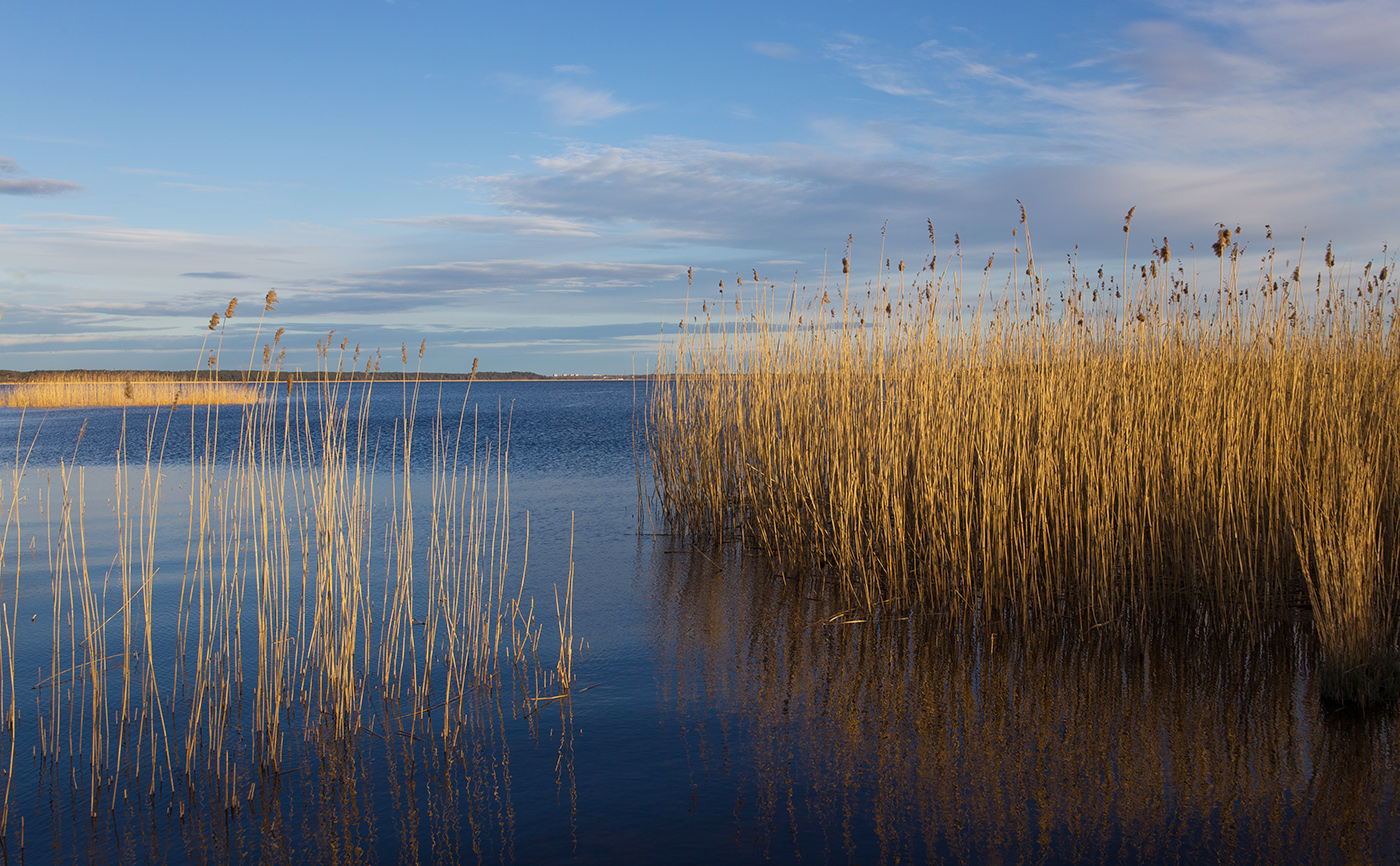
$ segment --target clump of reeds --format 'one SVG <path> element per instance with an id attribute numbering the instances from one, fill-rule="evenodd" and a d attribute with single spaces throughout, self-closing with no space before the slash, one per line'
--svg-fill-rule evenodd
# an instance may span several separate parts
<path id="1" fill-rule="evenodd" d="M 857 603 L 1011 610 L 1028 619 L 1070 616 L 1094 623 L 1174 609 L 1207 607 L 1244 624 L 1304 600 L 1310 604 L 1324 648 L 1348 676 L 1371 670 L 1394 644 L 1400 503 L 1400 416 L 1400 356 L 1391 262 L 1366 266 L 1360 280 L 1343 278 L 1330 253 L 1314 282 L 1270 248 L 1254 278 L 1241 275 L 1241 232 L 1219 226 L 1209 275 L 1174 255 L 1165 238 L 1142 265 L 1125 262 L 1120 276 L 1081 272 L 1071 256 L 1065 283 L 1052 288 L 1035 260 L 1023 213 L 1005 285 L 993 288 L 994 258 L 967 276 L 959 240 L 953 256 L 930 255 L 915 275 L 881 257 L 881 277 L 853 290 L 847 251 L 841 281 L 780 299 L 769 281 L 736 279 L 720 303 L 706 303 L 662 362 L 663 382 L 653 390 L 648 415 L 648 452 L 659 504 L 673 529 L 708 539 L 739 539 L 772 555 L 787 575 L 817 578 Z"/>

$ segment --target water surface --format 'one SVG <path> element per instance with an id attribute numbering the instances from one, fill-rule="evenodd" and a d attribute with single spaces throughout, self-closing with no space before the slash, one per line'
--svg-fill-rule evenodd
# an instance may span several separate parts
<path id="1" fill-rule="evenodd" d="M 61 466 L 84 465 L 86 561 L 110 613 L 115 613 L 115 466 L 125 422 L 127 451 L 142 466 L 149 411 L 84 410 L 0 415 L 0 441 L 27 460 L 5 552 L 4 596 L 15 617 L 15 675 L 19 710 L 4 857 L 8 860 L 214 862 L 262 860 L 308 862 L 1084 862 L 1395 862 L 1397 729 L 1391 714 L 1360 718 L 1323 707 L 1316 692 L 1316 649 L 1303 612 L 1251 635 L 1223 632 L 1204 619 L 1093 629 L 988 616 L 977 619 L 843 611 L 816 580 L 781 579 L 739 544 L 700 547 L 658 532 L 639 506 L 632 420 L 641 396 L 631 383 L 530 383 L 425 384 L 418 394 L 415 442 L 425 443 L 440 405 L 454 440 L 462 407 L 462 439 L 508 440 L 512 574 L 523 564 L 527 510 L 530 544 L 524 582 L 545 625 L 541 654 L 555 652 L 553 592 L 575 565 L 576 678 L 572 699 L 532 705 L 532 691 L 508 684 L 473 692 L 462 732 L 449 748 L 435 733 L 443 715 L 436 709 L 409 735 L 385 735 L 384 720 L 412 710 L 388 700 L 367 703 L 376 724 L 347 740 L 305 735 L 310 712 L 289 719 L 287 754 L 274 773 L 254 761 L 251 676 L 236 699 L 225 732 L 235 769 L 172 793 L 126 765 L 94 784 L 85 775 L 82 718 L 58 759 L 44 759 L 36 719 L 48 711 L 51 691 L 37 688 L 53 655 L 52 526 L 61 512 Z M 188 538 L 191 441 L 233 453 L 241 410 L 224 407 L 214 417 L 183 409 L 160 435 L 166 454 L 158 543 L 156 659 L 171 719 L 181 719 L 174 619 Z M 393 489 L 395 420 L 412 397 L 396 386 L 377 387 L 367 422 L 379 521 Z M 386 578 L 371 573 L 368 592 L 378 613 Z M 423 472 L 431 456 L 424 449 L 409 462 Z"/>

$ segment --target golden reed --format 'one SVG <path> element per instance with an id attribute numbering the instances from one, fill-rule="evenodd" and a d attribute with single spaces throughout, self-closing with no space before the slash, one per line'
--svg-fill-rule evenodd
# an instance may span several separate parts
<path id="1" fill-rule="evenodd" d="M 542 627 L 524 593 L 524 561 L 513 579 L 508 484 L 508 418 L 500 419 L 494 439 L 466 414 L 466 395 L 454 430 L 438 408 L 430 434 L 431 464 L 426 480 L 410 461 L 418 399 L 417 371 L 404 370 L 402 413 L 383 452 L 368 419 L 378 359 L 328 335 L 317 344 L 317 372 L 311 382 L 286 378 L 286 399 L 278 399 L 286 353 L 280 328 L 241 386 L 254 396 L 238 411 L 237 443 L 219 443 L 218 404 L 201 412 L 177 412 L 169 399 L 146 420 L 144 434 L 128 437 L 124 418 L 111 501 L 116 523 L 115 555 L 106 576 L 90 560 L 85 471 L 66 460 L 37 496 L 51 590 L 52 639 L 47 668 L 35 686 L 36 757 L 52 782 L 83 790 L 92 817 L 135 795 L 149 799 L 168 792 L 171 810 L 212 799 L 230 813 L 252 800 L 257 779 L 278 771 L 297 726 L 312 744 L 346 743 L 365 734 L 425 741 L 434 724 L 441 748 L 455 754 L 467 749 L 481 720 L 483 694 L 499 699 L 509 683 L 523 714 L 543 701 L 567 698 L 572 677 L 571 588 L 560 621 L 560 664 L 551 671 L 538 658 Z M 8 481 L 4 531 L 0 539 L 0 746 L 8 736 L 9 768 L 0 809 L 0 848 L 9 836 L 9 786 L 21 722 L 14 672 L 20 593 L 20 526 L 27 452 L 21 431 Z M 159 511 L 172 459 L 166 448 L 171 423 L 190 423 L 187 534 L 180 579 L 157 581 L 158 562 L 181 557 L 158 546 Z M 154 595 L 178 592 L 174 659 L 156 649 L 170 629 L 155 622 Z M 209 319 L 209 379 L 215 380 L 224 330 L 238 302 Z M 244 673 L 254 676 L 250 718 L 243 716 Z M 414 495 L 426 482 L 431 500 L 415 508 Z M 415 543 L 415 529 L 427 529 L 427 544 Z M 269 291 L 263 315 L 279 300 Z"/>
<path id="2" fill-rule="evenodd" d="M 841 282 L 781 297 L 770 281 L 737 279 L 687 323 L 673 349 L 665 349 L 647 413 L 647 452 L 659 506 L 671 528 L 705 540 L 737 539 L 772 556 L 789 578 L 814 579 L 857 604 L 1010 610 L 1028 619 L 1071 617 L 1092 623 L 1204 607 L 1245 625 L 1306 605 L 1328 657 L 1324 686 L 1334 698 L 1364 705 L 1400 696 L 1400 670 L 1394 650 L 1400 507 L 1400 357 L 1392 262 L 1368 263 L 1359 276 L 1338 268 L 1329 249 L 1315 280 L 1268 249 L 1255 276 L 1243 277 L 1240 233 L 1219 225 L 1208 274 L 1155 242 L 1151 260 L 1114 274 L 1082 273 L 1071 256 L 1067 285 L 1051 288 L 1035 260 L 1023 210 L 1008 278 L 993 289 L 994 258 L 966 270 L 959 238 L 951 258 L 932 254 L 913 276 L 881 255 L 880 279 L 852 290 L 848 248 Z"/>

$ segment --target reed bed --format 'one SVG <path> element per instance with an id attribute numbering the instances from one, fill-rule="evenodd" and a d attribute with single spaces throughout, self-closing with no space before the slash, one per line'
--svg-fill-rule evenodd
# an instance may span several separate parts
<path id="1" fill-rule="evenodd" d="M 115 407 L 193 405 L 232 405 L 253 403 L 262 398 L 263 391 L 251 384 L 185 380 L 174 377 L 137 379 L 107 376 L 100 372 L 57 373 L 33 381 L 0 386 L 0 407 L 30 409 L 88 407 Z"/>
<path id="2" fill-rule="evenodd" d="M 1395 650 L 1400 507 L 1400 358 L 1392 259 L 1367 264 L 1359 275 L 1337 266 L 1330 248 L 1313 274 L 1269 248 L 1249 275 L 1239 231 L 1219 226 L 1207 268 L 1176 255 L 1164 238 L 1144 264 L 1124 263 L 1120 274 L 1082 273 L 1071 255 L 1065 282 L 1052 288 L 1034 257 L 1023 211 L 1008 278 L 994 285 L 995 260 L 966 269 L 959 238 L 952 256 L 938 257 L 936 245 L 916 274 L 880 255 L 880 278 L 853 291 L 848 250 L 841 280 L 782 298 L 773 282 L 739 279 L 691 320 L 673 352 L 662 353 L 662 383 L 652 391 L 647 416 L 647 454 L 660 510 L 671 528 L 699 539 L 737 539 L 772 556 L 786 576 L 818 580 L 844 599 L 869 608 L 890 603 L 917 610 L 1010 610 L 1027 622 L 1069 618 L 1091 624 L 1205 608 L 1242 625 L 1260 624 L 1295 606 L 1308 607 L 1327 659 L 1326 694 L 1359 704 L 1395 701 L 1400 689 Z"/>
<path id="3" fill-rule="evenodd" d="M 89 814 L 116 810 L 133 792 L 152 803 L 168 795 L 168 810 L 218 801 L 228 813 L 251 801 L 257 784 L 281 774 L 291 734 L 302 734 L 297 756 L 371 736 L 406 736 L 419 743 L 433 732 L 447 759 L 467 747 L 484 717 L 480 701 L 513 694 L 519 714 L 531 713 L 547 693 L 565 699 L 572 679 L 567 646 L 552 670 L 538 658 L 542 627 L 525 595 L 525 562 L 513 563 L 508 490 L 508 416 L 489 429 L 463 405 L 454 423 L 439 405 L 430 435 L 429 503 L 417 508 L 412 498 L 424 472 L 412 463 L 418 384 L 401 384 L 403 413 L 387 443 L 368 421 L 378 360 L 328 336 L 318 344 L 316 375 L 300 382 L 284 374 L 280 329 L 247 377 L 252 400 L 230 409 L 212 405 L 189 412 L 163 401 L 138 433 L 123 429 L 111 498 L 117 535 L 114 557 L 105 568 L 91 562 L 86 514 L 87 473 L 64 459 L 38 502 L 50 589 L 51 647 L 35 690 L 36 758 L 54 788 L 82 789 Z M 0 740 L 12 754 L 20 735 L 14 671 L 22 560 L 18 548 L 27 446 L 16 443 L 0 557 Z M 170 473 L 187 470 L 187 528 L 183 553 L 158 547 L 160 508 Z M 226 322 L 235 314 L 236 300 L 211 320 L 210 378 L 214 380 Z M 219 411 L 238 412 L 237 443 L 219 443 Z M 189 455 L 166 453 L 176 423 L 190 425 Z M 158 579 L 159 562 L 183 561 L 183 574 Z M 7 844 L 8 789 L 0 815 L 0 846 Z M 429 544 L 415 544 L 415 520 L 428 522 Z M 174 614 L 174 628 L 156 621 L 158 608 Z M 391 489 L 377 500 L 375 484 L 386 477 Z M 276 293 L 268 293 L 263 314 L 275 308 Z"/>

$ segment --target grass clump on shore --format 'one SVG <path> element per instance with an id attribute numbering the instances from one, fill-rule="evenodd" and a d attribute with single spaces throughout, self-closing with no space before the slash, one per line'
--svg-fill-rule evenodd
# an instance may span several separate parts
<path id="1" fill-rule="evenodd" d="M 883 258 L 880 280 L 852 291 L 846 254 L 841 283 L 779 301 L 771 282 L 739 280 L 682 335 L 648 410 L 648 450 L 660 507 L 671 528 L 703 539 L 738 539 L 773 556 L 788 577 L 814 577 L 857 604 L 944 610 L 974 606 L 1013 612 L 1029 622 L 1071 617 L 1094 624 L 1125 617 L 1205 609 L 1239 623 L 1257 623 L 1293 606 L 1310 608 L 1341 701 L 1393 700 L 1397 584 L 1400 580 L 1400 359 L 1392 261 L 1367 264 L 1359 278 L 1337 267 L 1330 246 L 1316 275 L 1268 250 L 1256 275 L 1243 276 L 1240 231 L 1219 226 L 1206 273 L 1155 241 L 1149 261 L 1085 274 L 1071 256 L 1067 284 L 1051 288 L 1034 258 L 1023 211 L 1007 282 L 993 289 L 994 258 L 966 272 L 960 243 L 951 257 L 932 254 L 912 277 Z"/>

